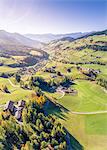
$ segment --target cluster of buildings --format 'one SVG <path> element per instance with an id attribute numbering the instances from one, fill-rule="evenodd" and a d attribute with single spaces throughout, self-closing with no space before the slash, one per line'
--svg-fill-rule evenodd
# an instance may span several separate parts
<path id="1" fill-rule="evenodd" d="M 20 69 L 19 72 L 19 73 L 23 74 L 21 75 L 27 74 L 31 75 L 37 71 L 37 69 L 33 67 L 31 68 L 24 67 Z"/>
<path id="2" fill-rule="evenodd" d="M 56 91 L 58 92 L 62 91 L 67 94 L 71 94 L 74 95 L 78 94 L 77 90 L 75 89 L 73 89 L 69 87 L 69 88 L 61 86 L 59 86 Z"/>
<path id="3" fill-rule="evenodd" d="M 56 66 L 53 66 L 49 68 L 45 68 L 44 72 L 55 73 L 57 72 L 55 70 Z"/>
<path id="4" fill-rule="evenodd" d="M 78 67 L 77 69 L 83 73 L 93 78 L 97 76 L 101 71 L 100 70 L 96 70 L 91 68 L 86 68 Z"/>
<path id="5" fill-rule="evenodd" d="M 56 69 L 56 66 L 53 66 L 49 68 L 45 68 L 44 72 L 46 72 L 54 74 L 55 75 L 50 75 L 50 77 L 55 78 L 58 76 L 60 76 L 64 77 L 64 75 L 59 71 L 54 70 Z"/>
<path id="6" fill-rule="evenodd" d="M 8 101 L 4 107 L 4 111 L 8 111 L 12 113 L 11 114 L 15 116 L 15 117 L 18 121 L 22 121 L 22 112 L 26 104 L 27 103 L 23 100 L 18 101 L 18 103 L 16 106 L 13 101 L 9 100 L 11 101 Z"/>

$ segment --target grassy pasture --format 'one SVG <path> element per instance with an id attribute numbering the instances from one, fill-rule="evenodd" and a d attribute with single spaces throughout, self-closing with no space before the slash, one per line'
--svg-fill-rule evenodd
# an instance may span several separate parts
<path id="1" fill-rule="evenodd" d="M 3 78 L 0 78 L 0 86 L 5 85 L 7 86 L 9 91 L 11 92 L 9 93 L 5 93 L 1 91 L 0 92 L 0 105 L 5 103 L 9 100 L 17 101 L 23 99 L 27 100 L 29 96 L 32 92 L 31 90 L 25 90 L 19 87 L 18 89 L 18 87 L 14 87 L 10 84 L 8 80 Z"/>
<path id="2" fill-rule="evenodd" d="M 79 141 L 82 146 L 83 146 L 85 150 L 97 150 L 95 149 L 102 150 L 106 150 L 107 144 L 106 140 L 107 138 L 107 127 L 106 129 L 107 123 L 107 114 L 103 114 L 89 115 L 79 115 L 73 114 L 69 111 L 63 111 L 59 109 L 59 108 L 52 104 L 50 104 L 49 106 L 48 104 L 47 112 L 50 114 L 52 114 L 58 117 L 59 121 L 64 125 L 72 136 Z M 74 140 L 71 139 L 71 143 L 73 146 Z M 76 147 L 75 150 L 81 150 Z"/>
<path id="3" fill-rule="evenodd" d="M 17 63 L 17 61 L 13 58 L 12 57 L 10 58 L 0 57 L 0 62 L 4 63 L 5 65 Z"/>
<path id="4" fill-rule="evenodd" d="M 13 68 L 6 66 L 0 66 L 0 73 L 11 73 L 18 72 L 16 71 L 20 68 Z"/>
<path id="5" fill-rule="evenodd" d="M 76 80 L 75 85 L 73 85 L 74 88 L 78 90 L 78 95 L 73 96 L 67 95 L 66 95 L 61 99 L 57 99 L 61 96 L 62 95 L 57 93 L 51 94 L 48 95 L 51 96 L 56 99 L 58 100 L 56 101 L 58 102 L 65 107 L 69 111 L 63 111 L 53 105 L 49 105 L 48 110 L 47 108 L 48 113 L 52 114 L 58 117 L 59 121 L 63 124 L 74 137 L 75 138 L 79 141 L 81 145 L 83 145 L 85 150 L 97 150 L 95 149 L 102 150 L 106 150 L 107 146 L 107 141 L 106 143 L 107 135 L 107 114 L 86 115 L 80 115 L 72 114 L 70 111 L 86 112 L 99 111 L 107 110 L 107 94 L 103 89 L 103 88 L 98 85 L 94 82 L 92 82 L 84 80 Z M 47 64 L 47 67 L 56 66 L 56 71 L 60 70 L 63 74 L 68 75 L 72 77 L 79 77 L 84 78 L 84 76 L 78 72 L 75 65 L 69 64 L 64 64 L 59 62 L 51 61 L 53 62 Z M 98 76 L 98 78 L 102 77 L 106 79 L 107 77 L 107 71 L 106 66 L 99 65 L 95 64 L 89 64 L 84 65 L 80 65 L 84 68 L 88 68 L 99 69 L 101 70 L 101 72 Z M 93 57 L 97 57 L 95 56 L 101 55 L 104 62 L 106 59 L 106 53 L 98 52 L 94 52 L 90 49 L 89 52 L 85 57 L 82 53 L 84 52 L 81 52 L 81 56 L 84 56 L 88 61 L 90 57 L 91 59 L 91 53 L 93 53 Z M 68 67 L 72 67 L 72 69 L 71 73 L 67 73 L 66 70 Z M 88 49 L 87 49 L 83 51 L 87 51 L 84 53 L 87 53 Z M 73 142 L 71 139 L 71 143 L 73 144 Z M 78 58 L 80 55 L 77 54 Z"/>
<path id="6" fill-rule="evenodd" d="M 86 81 L 76 81 L 76 84 L 73 86 L 76 90 L 77 88 L 78 94 L 74 96 L 66 95 L 61 99 L 57 101 L 60 103 L 64 106 L 70 110 L 71 109 L 73 111 L 91 111 L 89 112 L 93 111 L 102 110 L 107 110 L 107 93 L 104 91 L 103 90 L 100 86 L 95 84 L 94 82 Z"/>
<path id="7" fill-rule="evenodd" d="M 59 119 L 61 122 L 75 138 L 82 144 L 85 150 L 97 150 L 95 149 L 102 150 L 106 150 L 107 144 L 106 140 L 107 138 L 107 129 L 106 131 L 107 123 L 107 114 L 87 115 L 76 115 L 68 113 L 63 113 L 62 116 L 64 116 L 63 119 L 59 118 Z"/>
<path id="8" fill-rule="evenodd" d="M 92 68 L 97 70 L 100 69 L 101 73 L 97 75 L 99 76 L 96 78 L 102 78 L 107 79 L 107 65 L 103 65 L 105 66 L 101 65 L 94 64 L 88 65 L 90 64 L 86 64 L 84 65 L 80 65 L 84 68 Z"/>
<path id="9" fill-rule="evenodd" d="M 60 122 L 64 125 L 73 136 L 83 145 L 85 150 L 97 150 L 95 149 L 102 150 L 106 150 L 107 145 L 106 141 L 107 137 L 107 114 L 86 115 L 81 115 L 73 114 L 69 111 L 87 112 L 98 111 L 107 110 L 107 95 L 99 85 L 97 85 L 93 82 L 82 80 L 77 80 L 75 85 L 74 86 L 78 91 L 78 95 L 76 96 L 65 95 L 62 99 L 57 100 L 61 105 L 67 109 L 69 110 L 67 111 L 63 111 L 59 109 L 53 105 L 49 105 L 48 110 L 47 110 L 49 113 L 54 115 L 58 117 Z M 56 98 L 60 96 L 56 94 L 53 94 L 53 97 Z M 52 94 L 50 95 L 51 97 L 52 95 Z"/>
<path id="10" fill-rule="evenodd" d="M 103 63 L 107 63 L 107 58 L 106 60 L 107 56 L 107 53 L 103 51 L 95 51 L 91 49 L 88 49 L 88 48 L 81 50 L 83 51 L 73 50 L 71 47 L 71 50 L 67 50 L 65 51 L 61 50 L 61 52 L 57 51 L 59 52 L 56 52 L 55 58 L 59 61 L 61 60 L 65 60 L 71 62 L 85 62 L 94 61 L 98 61 Z M 101 58 L 98 57 L 100 56 Z"/>
<path id="11" fill-rule="evenodd" d="M 62 99 L 58 99 L 61 95 L 60 93 L 49 94 L 49 96 L 56 98 L 57 102 L 67 109 L 66 111 L 59 108 L 52 104 L 48 105 L 46 111 L 50 114 L 57 116 L 59 121 L 66 127 L 70 134 L 74 136 L 74 138 L 78 140 L 83 146 L 85 150 L 106 150 L 107 148 L 107 114 L 83 115 L 72 114 L 71 111 L 84 112 L 89 112 L 102 111 L 107 110 L 107 94 L 103 89 L 103 88 L 98 85 L 94 82 L 92 82 L 84 80 L 76 80 L 75 85 L 72 86 L 78 91 L 78 95 L 73 96 L 69 95 L 65 95 Z M 81 51 L 73 50 L 76 46 L 82 46 L 85 44 L 90 44 L 89 40 L 90 42 L 91 37 L 88 38 L 79 40 L 77 40 L 75 44 L 75 42 L 69 42 L 65 41 L 63 45 L 61 46 L 62 50 L 58 51 L 56 55 L 57 60 L 64 60 L 72 62 L 80 62 L 99 61 L 105 63 L 107 63 L 107 53 L 102 51 L 94 51 L 91 49 L 85 49 Z M 9 83 L 7 79 L 0 78 L 0 85 L 5 84 L 6 84 L 10 92 L 10 94 L 2 93 L 4 92 L 0 91 L 0 104 L 4 104 L 6 101 L 10 100 L 17 101 L 21 99 L 23 99 L 27 100 L 29 95 L 33 92 L 29 90 L 25 90 L 21 88 L 15 88 Z M 49 62 L 48 64 L 47 62 L 47 67 L 56 66 L 56 71 L 60 71 L 65 75 L 75 78 L 76 77 L 80 78 L 79 77 L 84 79 L 85 76 L 79 72 L 76 68 L 76 65 L 68 64 L 64 64 L 59 62 L 53 61 Z M 96 69 L 100 69 L 102 71 L 101 72 L 98 76 L 98 78 L 102 77 L 106 79 L 107 79 L 107 65 L 103 66 L 95 64 L 91 64 L 87 65 L 83 64 L 85 65 L 80 65 L 83 67 Z M 14 72 L 18 69 L 16 68 L 12 68 L 4 66 L 0 66 L 0 72 Z M 45 73 L 42 71 L 36 73 L 36 76 L 40 76 L 47 80 L 51 79 L 50 73 Z M 106 36 L 93 36 L 92 39 L 93 37 L 94 42 L 99 41 L 107 41 L 107 40 Z M 14 60 L 10 59 L 9 60 L 4 59 L 3 61 L 7 64 L 14 63 Z M 17 59 L 18 61 L 23 59 L 23 57 L 14 57 L 15 61 Z M 72 69 L 71 73 L 68 73 L 67 70 L 70 66 Z M 65 52 L 63 49 L 67 47 L 68 45 L 70 48 L 69 50 L 65 50 Z M 71 137 L 71 142 L 74 147 L 77 145 L 73 144 L 73 142 L 74 142 Z M 11 79 L 12 83 L 16 84 L 15 83 L 13 79 Z M 80 150 L 80 148 L 76 147 L 75 150 Z M 101 56 L 101 58 L 97 58 L 97 56 Z M 32 53 L 34 53 L 33 50 Z"/>
<path id="12" fill-rule="evenodd" d="M 105 41 L 106 43 L 107 39 L 107 36 L 103 35 L 99 35 L 101 36 L 93 36 L 93 40 L 96 41 Z"/>

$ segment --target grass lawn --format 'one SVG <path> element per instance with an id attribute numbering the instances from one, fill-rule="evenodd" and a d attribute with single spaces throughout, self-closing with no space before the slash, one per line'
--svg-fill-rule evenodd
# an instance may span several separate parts
<path id="1" fill-rule="evenodd" d="M 0 66 L 0 73 L 3 73 L 1 72 L 6 73 L 12 73 L 16 72 L 19 68 L 13 68 L 6 66 Z"/>
<path id="2" fill-rule="evenodd" d="M 46 72 L 40 71 L 38 72 L 37 72 L 35 76 L 37 76 L 38 78 L 38 76 L 43 78 L 47 81 L 51 79 L 51 75 L 50 77 L 51 74 Z"/>
<path id="3" fill-rule="evenodd" d="M 59 118 L 59 120 L 68 130 L 83 146 L 85 150 L 106 150 L 107 146 L 107 141 L 106 143 L 107 137 L 107 114 L 88 115 L 77 115 L 63 112 L 65 113 L 61 114 L 64 116 L 63 119 Z"/>
<path id="4" fill-rule="evenodd" d="M 0 92 L 0 104 L 3 104 L 7 102 L 8 100 L 17 101 L 22 99 L 27 100 L 29 96 L 32 92 L 31 90 L 25 90 L 19 87 L 20 88 L 16 88 L 11 85 L 8 80 L 4 78 L 0 78 L 0 86 L 5 85 L 7 86 L 9 91 L 11 92 L 9 93 L 5 93 L 1 91 Z"/>
<path id="5" fill-rule="evenodd" d="M 85 128 L 86 132 L 86 133 L 91 134 L 96 134 L 97 133 L 101 135 L 107 135 L 107 114 L 101 114 L 97 115 L 90 115 L 85 117 L 85 122 L 86 130 Z"/>
<path id="6" fill-rule="evenodd" d="M 65 95 L 62 99 L 56 100 L 66 108 L 73 111 L 88 112 L 96 111 L 101 110 L 107 110 L 107 93 L 104 92 L 102 88 L 98 85 L 97 85 L 93 82 L 82 80 L 79 80 L 75 82 L 77 83 L 73 86 L 78 92 L 78 94 L 74 96 L 69 95 Z"/>
<path id="7" fill-rule="evenodd" d="M 18 62 L 14 59 L 10 58 L 0 57 L 0 62 L 1 62 L 5 65 L 7 65 L 16 63 Z"/>
<path id="8" fill-rule="evenodd" d="M 107 94 L 105 93 L 104 92 L 98 84 L 97 86 L 94 82 L 79 80 L 78 79 L 75 86 L 74 84 L 75 89 L 79 90 L 78 91 L 78 95 L 76 96 L 71 96 L 67 95 L 62 98 L 63 99 L 57 100 L 57 101 L 65 107 L 69 111 L 63 111 L 59 108 L 53 105 L 49 105 L 47 111 L 50 114 L 52 114 L 58 117 L 59 121 L 63 124 L 74 138 L 77 139 L 84 148 L 86 150 L 106 150 L 107 146 L 107 141 L 106 143 L 107 137 L 107 114 L 86 115 L 82 115 L 72 114 L 70 111 L 70 110 L 75 111 L 81 111 L 79 112 L 87 111 L 91 112 L 94 111 L 107 110 Z M 75 142 L 71 140 L 71 144 L 73 144 Z M 55 94 L 52 96 L 56 98 L 56 95 Z M 75 150 L 79 150 L 81 149 L 75 148 Z"/>
<path id="9" fill-rule="evenodd" d="M 99 74 L 97 78 L 102 78 L 107 79 L 107 65 L 102 66 L 104 65 L 92 64 L 91 65 L 89 64 L 85 65 L 82 65 L 83 68 L 92 68 L 97 70 L 100 69 L 101 73 Z"/>
<path id="10" fill-rule="evenodd" d="M 72 86 L 78 91 L 78 95 L 73 96 L 67 95 L 66 95 L 61 99 L 57 99 L 58 104 L 59 103 L 69 111 L 63 111 L 59 108 L 52 104 L 48 106 L 47 112 L 54 115 L 58 117 L 59 120 L 68 130 L 83 146 L 85 150 L 107 150 L 107 114 L 86 115 L 82 115 L 72 114 L 70 111 L 86 112 L 99 111 L 107 110 L 107 94 L 103 89 L 103 88 L 93 82 L 82 80 L 77 80 L 75 85 Z M 57 42 L 54 47 L 50 45 L 49 50 L 53 48 L 57 50 L 56 46 L 60 44 L 61 44 L 60 49 L 55 51 L 54 60 L 62 61 L 75 62 L 89 62 L 93 61 L 100 62 L 107 64 L 107 52 L 101 51 L 96 51 L 87 48 L 81 51 L 73 50 L 73 48 L 81 46 L 85 46 L 83 45 L 88 44 L 90 45 L 90 40 L 92 37 L 93 41 L 93 42 L 100 41 L 107 41 L 107 37 L 105 36 L 95 36 L 84 39 L 80 39 L 75 42 L 69 42 L 65 41 L 61 43 L 62 42 Z M 75 65 L 61 63 L 53 61 L 53 62 L 47 64 L 48 67 L 55 66 L 53 65 L 57 66 L 56 70 L 60 70 L 63 74 L 68 75 L 75 79 L 76 77 L 85 78 L 85 76 L 84 76 L 78 72 L 75 66 Z M 97 78 L 102 78 L 107 79 L 107 65 L 103 66 L 104 65 L 92 64 L 84 65 L 81 66 L 83 67 L 96 69 L 100 69 L 101 71 Z M 72 67 L 72 71 L 68 74 L 65 70 L 69 67 Z M 55 93 L 49 95 L 56 99 L 58 95 Z M 75 147 L 74 141 L 71 140 L 71 144 Z M 75 150 L 80 150 L 80 148 L 76 147 Z M 64 50 L 62 49 L 69 47 L 68 49 Z"/>
<path id="11" fill-rule="evenodd" d="M 55 107 L 57 106 L 51 104 L 51 105 L 48 106 L 47 111 L 50 115 L 51 114 L 55 115 L 64 126 L 75 139 L 79 141 L 79 143 L 75 142 L 75 140 L 71 138 L 71 144 L 72 144 L 74 148 L 75 146 L 74 150 L 81 150 L 81 149 L 77 147 L 81 145 L 83 146 L 85 150 L 97 150 L 95 149 L 102 150 L 106 150 L 107 144 L 106 139 L 107 141 L 107 114 L 103 114 L 89 115 L 78 115 L 70 113 L 70 111 L 63 111 L 59 109 L 61 108 Z"/>
<path id="12" fill-rule="evenodd" d="M 68 111 L 63 111 L 61 110 L 57 107 L 53 105 L 49 105 L 47 112 L 54 115 L 58 117 L 59 121 L 65 126 L 73 137 L 78 140 L 85 150 L 106 150 L 107 148 L 107 141 L 106 143 L 107 137 L 107 114 L 86 115 L 80 115 L 72 114 L 71 115 L 70 110 L 75 111 L 81 112 L 85 112 L 100 111 L 107 110 L 107 93 L 104 92 L 102 87 L 98 85 L 94 82 L 92 82 L 84 80 L 76 80 L 76 84 L 72 86 L 78 91 L 78 95 L 73 96 L 67 95 L 65 95 L 62 99 L 58 99 L 61 95 L 57 93 L 51 94 L 48 95 L 51 96 L 56 99 L 57 99 L 57 103 L 58 102 L 66 108 L 68 109 Z M 70 75 L 70 76 L 75 78 L 76 77 L 84 78 L 85 77 L 76 70 L 75 65 L 52 62 L 52 63 L 47 64 L 47 68 L 55 65 L 57 66 L 56 70 L 60 70 L 63 74 Z M 92 65 L 82 65 L 83 67 L 96 69 L 100 69 L 102 71 L 101 72 L 98 76 L 98 78 L 103 77 L 106 79 L 107 75 L 107 71 L 106 66 L 103 66 L 95 64 L 90 64 Z M 75 144 L 74 140 L 71 139 L 71 144 L 75 147 L 74 150 L 81 150 L 76 146 L 80 144 Z M 72 69 L 71 73 L 67 73 L 66 70 L 68 67 L 72 67 Z M 97 53 L 92 55 L 99 55 L 99 51 L 98 54 Z M 87 55 L 85 59 L 89 59 Z M 43 78 L 46 78 L 45 74 Z"/>

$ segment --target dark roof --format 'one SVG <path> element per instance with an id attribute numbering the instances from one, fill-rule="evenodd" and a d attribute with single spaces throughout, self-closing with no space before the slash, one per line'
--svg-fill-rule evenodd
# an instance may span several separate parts
<path id="1" fill-rule="evenodd" d="M 13 106 L 14 102 L 10 100 L 10 101 L 7 102 L 4 108 L 4 110 L 12 110 L 14 106 L 14 104 Z"/>
<path id="2" fill-rule="evenodd" d="M 24 100 L 20 100 L 18 103 L 18 107 L 24 107 L 26 102 Z"/>

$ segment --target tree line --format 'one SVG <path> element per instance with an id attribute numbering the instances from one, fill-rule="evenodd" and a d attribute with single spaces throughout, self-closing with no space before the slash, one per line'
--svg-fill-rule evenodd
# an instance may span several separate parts
<path id="1" fill-rule="evenodd" d="M 39 105 L 36 100 L 35 98 L 31 98 L 27 104 L 26 103 L 26 107 L 23 111 L 22 115 L 23 121 L 21 124 L 17 122 L 15 118 L 9 113 L 11 112 L 2 112 L 2 116 L 0 120 L 0 150 L 13 150 L 17 149 L 22 150 L 35 150 L 39 149 L 44 150 L 49 146 L 56 149 L 57 150 L 64 150 L 67 148 L 66 139 L 66 134 L 65 130 L 61 124 L 56 120 L 56 118 L 50 115 L 48 116 L 45 115 L 43 110 L 42 105 Z"/>

